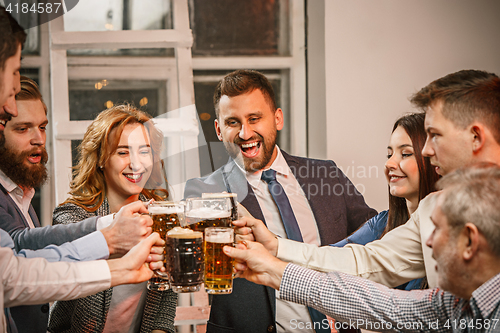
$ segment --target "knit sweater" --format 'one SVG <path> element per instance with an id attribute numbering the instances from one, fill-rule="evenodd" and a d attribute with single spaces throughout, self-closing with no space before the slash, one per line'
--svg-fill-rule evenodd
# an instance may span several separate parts
<path id="1" fill-rule="evenodd" d="M 69 301 L 59 301 L 55 302 L 51 309 L 50 314 L 48 331 L 54 333 L 86 333 L 88 332 L 99 333 L 103 331 L 110 306 L 113 289 L 113 287 L 102 292 L 86 297 Z M 174 333 L 174 320 L 177 302 L 177 294 L 169 290 L 163 292 L 148 290 L 140 330 L 141 333 L 148 333 L 154 330 L 162 330 L 168 332 Z M 110 214 L 109 204 L 106 198 L 102 205 L 94 212 L 90 212 L 74 204 L 69 203 L 56 207 L 53 212 L 53 224 L 66 224 L 83 220 L 92 216 L 104 216 Z M 145 202 L 146 198 L 141 195 L 140 199 Z"/>

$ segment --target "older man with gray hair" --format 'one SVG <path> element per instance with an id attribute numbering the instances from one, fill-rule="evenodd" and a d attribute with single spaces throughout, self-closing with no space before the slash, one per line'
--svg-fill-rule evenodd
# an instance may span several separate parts
<path id="1" fill-rule="evenodd" d="M 337 322 L 325 322 L 324 325 L 333 325 L 337 328 L 364 328 L 375 331 L 432 332 L 500 332 L 500 209 L 498 203 L 500 196 L 500 166 L 485 163 L 456 171 L 442 178 L 437 185 L 441 188 L 431 218 L 435 228 L 426 243 L 432 249 L 435 260 L 439 289 L 404 291 L 391 289 L 371 281 L 337 272 L 321 273 L 281 261 L 270 254 L 260 243 L 246 242 L 247 249 L 224 248 L 225 253 L 238 260 L 237 268 L 240 276 L 256 283 L 267 285 L 279 290 L 281 298 L 313 307 L 334 318 Z"/>

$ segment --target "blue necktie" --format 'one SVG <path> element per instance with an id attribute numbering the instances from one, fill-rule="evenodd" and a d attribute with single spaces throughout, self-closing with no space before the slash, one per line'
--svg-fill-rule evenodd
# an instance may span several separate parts
<path id="1" fill-rule="evenodd" d="M 268 188 L 277 206 L 286 232 L 288 239 L 303 242 L 303 239 L 295 216 L 289 200 L 281 184 L 276 179 L 276 171 L 271 169 L 263 171 L 261 178 L 263 180 L 268 184 Z M 330 332 L 330 330 L 323 327 L 323 321 L 327 316 L 312 308 L 308 307 L 311 318 L 314 322 L 320 323 L 320 328 L 315 329 L 316 333 L 323 333 Z"/>
<path id="2" fill-rule="evenodd" d="M 269 190 L 277 206 L 285 229 L 288 239 L 303 242 L 303 239 L 299 227 L 288 198 L 282 186 L 276 179 L 276 171 L 271 169 L 262 172 L 261 179 L 265 181 L 268 185 Z"/>

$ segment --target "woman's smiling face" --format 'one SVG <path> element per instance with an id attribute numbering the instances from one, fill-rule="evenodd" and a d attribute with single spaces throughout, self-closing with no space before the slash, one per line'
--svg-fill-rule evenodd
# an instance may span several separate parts
<path id="1" fill-rule="evenodd" d="M 119 141 L 116 149 L 111 155 L 104 166 L 103 170 L 107 187 L 108 195 L 118 196 L 125 200 L 133 195 L 137 195 L 142 191 L 152 172 L 153 159 L 148 132 L 142 124 L 130 124 L 125 126 L 119 138 Z M 113 129 L 110 134 L 109 138 L 115 137 L 112 132 L 117 130 Z"/>
<path id="2" fill-rule="evenodd" d="M 414 153 L 413 144 L 409 136 L 403 127 L 399 126 L 392 134 L 390 140 L 388 148 L 388 159 L 385 165 L 385 172 L 389 187 L 390 193 L 394 196 L 404 198 L 411 201 L 416 199 L 418 203 L 419 187 L 419 174 L 417 162 Z"/>

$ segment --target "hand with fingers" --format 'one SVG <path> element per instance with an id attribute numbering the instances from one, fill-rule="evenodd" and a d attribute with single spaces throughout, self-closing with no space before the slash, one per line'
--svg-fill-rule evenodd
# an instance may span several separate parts
<path id="1" fill-rule="evenodd" d="M 234 267 L 236 271 L 236 277 L 244 278 L 254 283 L 269 286 L 279 291 L 282 276 L 287 264 L 287 263 L 276 258 L 260 243 L 248 241 L 243 241 L 235 247 L 225 246 L 223 250 L 225 254 L 235 259 Z"/>
<path id="2" fill-rule="evenodd" d="M 236 241 L 255 241 L 261 243 L 271 254 L 275 256 L 277 255 L 278 241 L 276 238 L 276 235 L 269 231 L 263 222 L 250 216 L 246 216 L 248 217 L 243 217 L 236 221 L 232 221 L 235 226 Z"/>
<path id="3" fill-rule="evenodd" d="M 122 284 L 139 283 L 149 280 L 153 274 L 153 270 L 158 269 L 163 266 L 162 258 L 164 257 L 158 252 L 163 252 L 162 247 L 165 243 L 165 241 L 161 239 L 158 233 L 154 233 L 134 246 L 124 257 L 117 259 L 111 259 L 107 260 L 108 265 L 111 273 L 111 286 L 114 286 Z"/>
<path id="4" fill-rule="evenodd" d="M 110 256 L 121 256 L 127 253 L 131 248 L 150 235 L 152 231 L 151 227 L 153 223 L 148 214 L 148 211 L 146 207 L 147 203 L 137 201 L 122 207 L 116 215 L 112 223 L 107 227 L 100 230 L 102 232 L 107 242 L 110 254 Z"/>

